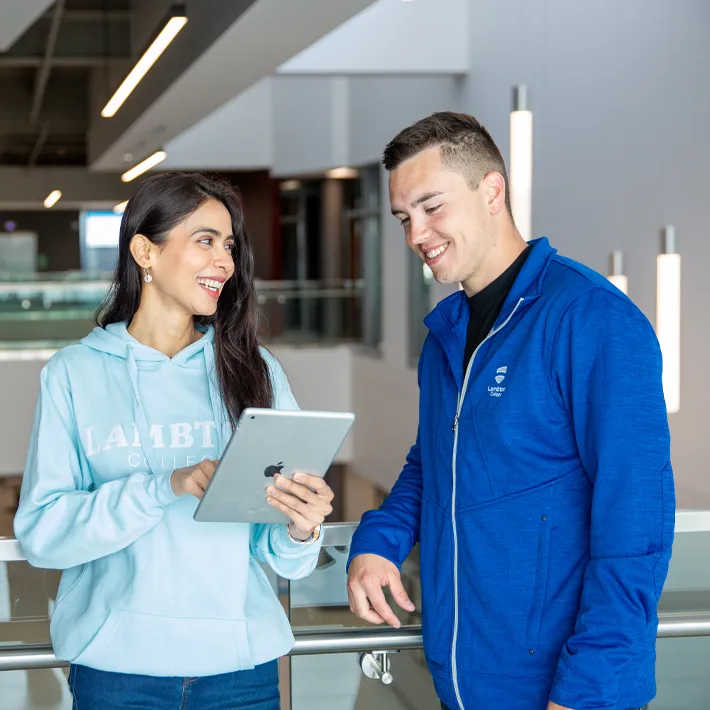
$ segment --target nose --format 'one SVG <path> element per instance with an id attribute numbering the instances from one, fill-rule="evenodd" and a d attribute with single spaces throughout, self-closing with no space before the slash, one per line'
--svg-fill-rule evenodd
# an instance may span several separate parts
<path id="1" fill-rule="evenodd" d="M 234 262 L 232 257 L 231 250 L 227 250 L 224 246 L 218 246 L 215 251 L 213 262 L 216 268 L 222 269 L 229 274 L 234 268 Z"/>
<path id="2" fill-rule="evenodd" d="M 420 222 L 411 221 L 409 236 L 410 242 L 413 246 L 417 246 L 427 241 L 430 236 L 430 231 L 426 225 Z"/>

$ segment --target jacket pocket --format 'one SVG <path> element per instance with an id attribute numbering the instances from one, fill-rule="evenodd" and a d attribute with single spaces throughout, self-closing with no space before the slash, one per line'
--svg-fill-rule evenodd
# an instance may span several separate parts
<path id="1" fill-rule="evenodd" d="M 544 520 L 540 528 L 535 575 L 533 585 L 533 593 L 526 635 L 526 642 L 532 649 L 537 645 L 540 637 L 540 628 L 543 610 L 545 602 L 548 578 L 550 548 L 551 526 L 550 521 Z"/>
<path id="2" fill-rule="evenodd" d="M 426 658 L 431 670 L 439 674 L 451 672 L 452 645 L 454 626 L 454 604 L 453 551 L 450 515 L 425 496 L 422 505 L 422 530 L 426 531 L 420 542 L 420 571 L 422 602 L 422 630 L 424 638 Z"/>

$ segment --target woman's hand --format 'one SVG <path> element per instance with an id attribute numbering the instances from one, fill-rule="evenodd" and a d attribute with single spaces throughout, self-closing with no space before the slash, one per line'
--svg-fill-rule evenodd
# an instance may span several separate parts
<path id="1" fill-rule="evenodd" d="M 215 472 L 219 460 L 205 460 L 197 464 L 189 467 L 177 469 L 173 472 L 170 481 L 171 487 L 176 496 L 181 497 L 189 493 L 199 499 L 202 498 L 207 487 Z"/>
<path id="2" fill-rule="evenodd" d="M 300 473 L 296 473 L 292 481 L 280 475 L 274 476 L 275 485 L 267 487 L 267 502 L 285 515 L 290 519 L 289 528 L 293 537 L 300 540 L 307 540 L 315 530 L 333 510 L 331 504 L 334 494 L 330 487 L 320 477 Z"/>

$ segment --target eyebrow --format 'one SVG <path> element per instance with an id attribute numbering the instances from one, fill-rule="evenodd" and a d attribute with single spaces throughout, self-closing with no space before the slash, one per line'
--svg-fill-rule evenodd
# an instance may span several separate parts
<path id="1" fill-rule="evenodd" d="M 200 233 L 205 233 L 210 234 L 218 238 L 222 236 L 221 232 L 213 228 L 207 227 L 201 227 L 192 232 L 192 237 Z M 233 235 L 228 235 L 230 236 L 225 237 L 225 240 L 234 239 Z"/>
<path id="2" fill-rule="evenodd" d="M 415 208 L 425 202 L 434 197 L 442 195 L 444 191 L 437 191 L 435 192 L 430 192 L 426 193 L 415 200 L 410 204 L 410 208 Z M 391 214 L 395 215 L 404 213 L 404 210 L 398 209 L 393 209 Z"/>

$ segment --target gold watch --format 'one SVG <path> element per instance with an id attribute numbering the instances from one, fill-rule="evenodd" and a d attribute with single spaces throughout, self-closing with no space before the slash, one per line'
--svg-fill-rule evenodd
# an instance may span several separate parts
<path id="1" fill-rule="evenodd" d="M 293 536 L 290 530 L 288 523 L 286 527 L 288 536 L 294 543 L 302 545 L 309 545 L 315 542 L 320 538 L 322 525 L 320 524 L 315 528 L 309 537 L 304 540 L 301 540 Z"/>

